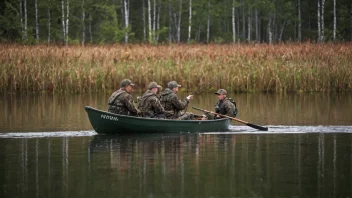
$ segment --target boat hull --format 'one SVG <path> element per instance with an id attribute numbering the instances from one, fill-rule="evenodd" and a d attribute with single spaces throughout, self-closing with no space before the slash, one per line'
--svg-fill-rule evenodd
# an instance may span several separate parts
<path id="1" fill-rule="evenodd" d="M 96 132 L 100 134 L 106 134 L 129 133 L 167 133 L 190 132 L 219 132 L 228 131 L 231 119 L 224 118 L 226 119 L 208 120 L 175 120 L 161 119 L 145 118 L 129 116 L 121 115 L 114 114 L 109 112 L 103 111 L 87 106 L 85 108 L 91 124 Z"/>

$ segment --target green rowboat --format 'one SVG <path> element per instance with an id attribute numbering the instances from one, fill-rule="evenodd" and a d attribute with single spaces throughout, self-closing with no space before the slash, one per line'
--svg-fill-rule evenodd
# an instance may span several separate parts
<path id="1" fill-rule="evenodd" d="M 226 118 L 222 119 L 212 120 L 176 120 L 158 119 L 137 117 L 114 114 L 109 112 L 103 111 L 93 108 L 87 105 L 85 108 L 92 126 L 97 133 L 102 134 L 132 133 L 167 133 L 190 132 L 219 132 L 228 131 L 231 120 Z"/>

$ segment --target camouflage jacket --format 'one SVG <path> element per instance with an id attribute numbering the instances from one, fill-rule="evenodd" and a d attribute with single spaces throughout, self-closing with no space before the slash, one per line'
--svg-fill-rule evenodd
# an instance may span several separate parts
<path id="1" fill-rule="evenodd" d="M 133 104 L 132 97 L 129 93 L 122 89 L 119 89 L 112 94 L 108 101 L 108 111 L 112 113 L 123 115 L 137 116 L 137 110 L 135 106 Z"/>
<path id="2" fill-rule="evenodd" d="M 234 114 L 236 110 L 236 108 L 234 104 L 227 98 L 223 99 L 225 100 L 218 101 L 216 105 L 215 106 L 215 112 L 221 114 L 233 117 L 235 117 Z"/>
<path id="3" fill-rule="evenodd" d="M 186 108 L 189 102 L 187 99 L 182 100 L 184 101 L 179 100 L 178 96 L 171 90 L 168 88 L 166 88 L 161 94 L 161 103 L 165 110 L 165 116 L 169 119 L 175 119 L 179 117 L 181 113 L 180 112 Z"/>
<path id="4" fill-rule="evenodd" d="M 159 97 L 150 90 L 147 90 L 143 95 L 140 100 L 138 107 L 141 112 L 143 117 L 147 117 L 152 118 L 159 117 L 156 115 L 160 114 L 162 114 L 164 113 L 164 109 L 162 106 L 160 102 Z"/>

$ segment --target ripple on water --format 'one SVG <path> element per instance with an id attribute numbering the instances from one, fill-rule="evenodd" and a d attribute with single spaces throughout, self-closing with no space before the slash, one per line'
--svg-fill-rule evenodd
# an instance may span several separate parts
<path id="1" fill-rule="evenodd" d="M 89 136 L 93 136 L 98 134 L 94 131 L 92 130 L 90 131 L 66 131 L 48 132 L 18 132 L 4 133 L 0 133 L 0 138 L 29 138 L 48 137 L 72 137 Z"/>

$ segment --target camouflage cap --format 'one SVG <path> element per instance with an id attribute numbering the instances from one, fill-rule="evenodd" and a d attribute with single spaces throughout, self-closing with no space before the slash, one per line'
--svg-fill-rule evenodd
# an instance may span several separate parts
<path id="1" fill-rule="evenodd" d="M 172 81 L 168 83 L 168 88 L 171 89 L 178 87 L 180 87 L 182 86 L 176 83 L 178 82 L 174 81 Z"/>
<path id="2" fill-rule="evenodd" d="M 148 86 L 148 90 L 149 88 L 150 90 L 154 88 L 160 88 L 162 87 L 155 82 L 151 82 Z"/>
<path id="3" fill-rule="evenodd" d="M 221 95 L 227 95 L 227 91 L 224 89 L 220 89 L 214 94 Z"/>
<path id="4" fill-rule="evenodd" d="M 132 83 L 131 80 L 127 79 L 125 79 L 121 81 L 120 86 L 121 88 L 126 87 L 129 85 L 132 86 L 136 85 Z"/>

